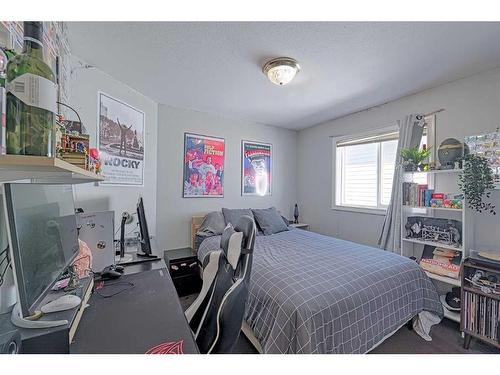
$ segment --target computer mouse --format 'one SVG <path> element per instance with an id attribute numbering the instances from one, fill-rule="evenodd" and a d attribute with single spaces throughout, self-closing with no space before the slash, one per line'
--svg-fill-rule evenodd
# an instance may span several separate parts
<path id="1" fill-rule="evenodd" d="M 100 275 L 101 279 L 117 279 L 117 278 L 121 277 L 122 274 L 119 272 L 114 270 L 108 269 L 106 270 L 104 270 Z"/>
<path id="2" fill-rule="evenodd" d="M 124 272 L 124 266 L 118 265 L 117 264 L 114 268 L 115 271 L 122 273 Z"/>
<path id="3" fill-rule="evenodd" d="M 60 297 L 55 300 L 48 303 L 41 307 L 41 311 L 45 314 L 55 312 L 63 311 L 75 308 L 81 304 L 81 300 L 78 296 L 70 294 L 65 295 Z"/>

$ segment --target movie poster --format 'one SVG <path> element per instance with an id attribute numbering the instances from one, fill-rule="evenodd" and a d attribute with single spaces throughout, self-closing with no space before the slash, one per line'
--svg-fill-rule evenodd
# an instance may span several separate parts
<path id="1" fill-rule="evenodd" d="M 242 195 L 258 195 L 260 196 L 271 195 L 272 169 L 272 145 L 264 143 L 247 141 L 242 141 L 242 174 L 241 178 L 242 186 Z"/>
<path id="2" fill-rule="evenodd" d="M 185 133 L 184 142 L 184 161 L 183 198 L 200 197 L 223 197 L 224 175 L 225 141 L 221 138 Z"/>
<path id="3" fill-rule="evenodd" d="M 98 145 L 102 166 L 102 173 L 106 180 L 100 184 L 128 185 L 143 186 L 144 162 L 144 154 L 145 114 L 141 111 L 134 108 L 125 103 L 100 92 L 99 95 Z"/>

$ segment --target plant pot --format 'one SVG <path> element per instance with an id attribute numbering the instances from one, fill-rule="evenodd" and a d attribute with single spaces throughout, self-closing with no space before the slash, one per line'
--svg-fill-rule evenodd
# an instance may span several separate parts
<path id="1" fill-rule="evenodd" d="M 411 163 L 408 163 L 404 165 L 404 171 L 407 172 L 413 172 L 417 171 L 417 166 L 415 164 Z"/>

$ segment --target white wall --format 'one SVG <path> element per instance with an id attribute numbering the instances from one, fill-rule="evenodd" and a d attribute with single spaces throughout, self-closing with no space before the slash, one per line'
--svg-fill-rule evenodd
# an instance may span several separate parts
<path id="1" fill-rule="evenodd" d="M 262 208 L 274 206 L 286 216 L 291 217 L 293 208 L 296 201 L 297 132 L 269 126 L 218 117 L 209 114 L 188 110 L 179 109 L 159 104 L 158 161 L 157 222 L 159 244 L 162 248 L 169 249 L 188 246 L 190 239 L 190 219 L 194 215 L 224 208 Z M 226 150 L 224 180 L 224 198 L 182 198 L 183 160 L 183 144 L 185 131 L 225 138 Z M 260 141 L 273 144 L 273 181 L 272 196 L 260 197 L 241 196 L 240 187 L 241 140 Z"/>
<path id="2" fill-rule="evenodd" d="M 98 91 L 101 91 L 125 102 L 145 113 L 145 156 L 144 187 L 114 186 L 95 186 L 91 184 L 75 185 L 76 205 L 84 208 L 85 211 L 94 211 L 115 210 L 115 227 L 118 227 L 122 211 L 135 212 L 136 203 L 139 195 L 143 195 L 150 234 L 156 234 L 156 202 L 157 178 L 156 174 L 157 168 L 156 160 L 157 154 L 158 106 L 155 102 L 105 73 L 95 68 L 82 68 L 79 58 L 73 57 L 71 63 L 73 71 L 70 78 L 69 93 L 69 104 L 79 112 L 83 123 L 91 137 L 91 146 L 96 147 L 97 132 Z M 70 110 L 65 112 L 67 119 L 76 120 L 75 116 Z M 134 222 L 131 227 L 126 229 L 133 229 Z"/>
<path id="3" fill-rule="evenodd" d="M 309 223 L 314 231 L 370 245 L 376 245 L 383 222 L 383 216 L 332 210 L 332 143 L 330 137 L 356 133 L 389 125 L 410 113 L 428 113 L 441 108 L 446 110 L 436 115 L 437 144 L 446 138 L 451 137 L 462 140 L 464 136 L 493 131 L 500 125 L 500 68 L 453 82 L 364 111 L 306 129 L 299 132 L 297 157 L 298 163 L 298 201 L 304 221 Z M 495 191 L 491 198 L 496 202 L 498 214 L 494 217 L 486 214 L 475 215 L 475 243 L 480 246 L 500 248 L 500 191 Z"/>

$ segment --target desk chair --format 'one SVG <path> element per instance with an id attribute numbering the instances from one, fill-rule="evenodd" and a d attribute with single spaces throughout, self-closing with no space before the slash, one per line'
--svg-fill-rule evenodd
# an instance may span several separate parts
<path id="1" fill-rule="evenodd" d="M 221 236 L 221 250 L 212 251 L 203 258 L 203 282 L 202 289 L 198 297 L 186 311 L 186 316 L 191 328 L 194 333 L 197 344 L 201 353 L 231 353 L 233 348 L 237 341 L 243 321 L 248 293 L 248 284 L 250 276 L 253 249 L 255 241 L 256 231 L 254 220 L 248 216 L 243 216 L 234 228 L 229 223 Z"/>

